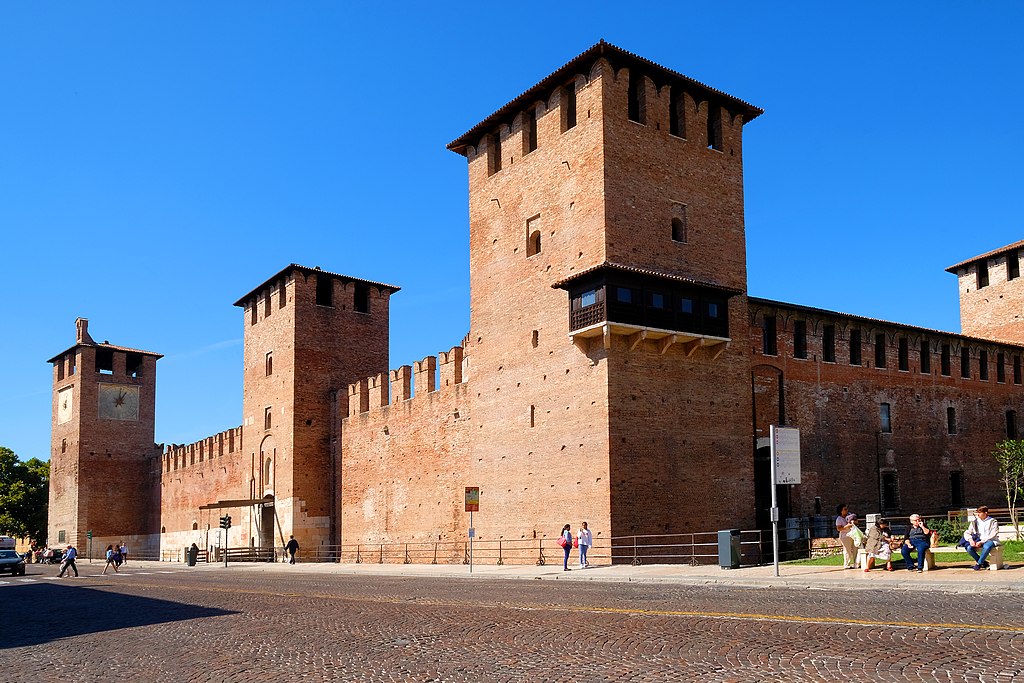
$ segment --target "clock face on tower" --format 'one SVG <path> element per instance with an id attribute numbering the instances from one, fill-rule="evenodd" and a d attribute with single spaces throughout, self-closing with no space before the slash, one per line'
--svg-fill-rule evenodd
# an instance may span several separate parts
<path id="1" fill-rule="evenodd" d="M 100 383 L 98 397 L 98 413 L 100 418 L 108 419 L 133 421 L 138 420 L 139 402 L 139 390 L 137 386 Z"/>
<path id="2" fill-rule="evenodd" d="M 64 388 L 59 391 L 57 397 L 57 420 L 58 424 L 62 424 L 68 422 L 72 419 L 73 411 L 73 385 Z"/>

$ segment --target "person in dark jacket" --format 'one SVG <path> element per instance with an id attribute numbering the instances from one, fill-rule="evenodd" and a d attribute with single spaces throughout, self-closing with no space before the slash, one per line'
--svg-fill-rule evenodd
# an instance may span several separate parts
<path id="1" fill-rule="evenodd" d="M 299 545 L 292 534 L 289 540 L 285 547 L 285 549 L 289 555 L 289 564 L 295 564 L 295 555 L 298 549 L 299 549 Z"/>

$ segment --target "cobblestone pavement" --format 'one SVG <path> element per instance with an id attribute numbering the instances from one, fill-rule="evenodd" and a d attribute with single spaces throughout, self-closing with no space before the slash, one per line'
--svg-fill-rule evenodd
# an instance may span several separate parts
<path id="1" fill-rule="evenodd" d="M 1024 594 L 968 594 L 888 589 L 848 591 L 589 581 L 558 581 L 350 574 L 293 568 L 261 571 L 210 566 L 195 569 L 152 563 L 125 567 L 120 575 L 98 576 L 99 567 L 80 564 L 81 578 L 56 580 L 49 568 L 29 568 L 29 576 L 2 580 L 0 599 L 6 624 L 0 635 L 5 681 L 253 681 L 289 679 L 319 681 L 783 681 L 1024 681 Z"/>

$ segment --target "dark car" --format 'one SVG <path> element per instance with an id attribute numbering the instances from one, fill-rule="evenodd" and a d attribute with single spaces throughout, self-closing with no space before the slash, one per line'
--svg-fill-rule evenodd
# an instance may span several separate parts
<path id="1" fill-rule="evenodd" d="M 5 572 L 11 572 L 12 575 L 25 575 L 26 569 L 26 565 L 24 559 L 14 550 L 0 550 L 0 573 Z"/>

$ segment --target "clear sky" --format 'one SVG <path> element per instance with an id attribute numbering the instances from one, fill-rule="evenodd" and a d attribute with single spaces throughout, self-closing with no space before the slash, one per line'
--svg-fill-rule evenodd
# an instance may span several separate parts
<path id="1" fill-rule="evenodd" d="M 0 442 L 24 458 L 49 456 L 52 368 L 44 361 L 74 344 L 74 318 L 88 317 L 93 338 L 165 354 L 158 366 L 156 441 L 186 443 L 241 423 L 242 312 L 231 303 L 291 261 L 403 287 L 391 304 L 391 367 L 451 348 L 469 331 L 467 178 L 465 160 L 444 146 L 601 38 L 766 109 L 744 132 L 749 287 L 751 295 L 942 330 L 959 332 L 956 279 L 943 270 L 953 263 L 1024 238 L 1021 216 L 1024 91 L 1024 2 L 832 3 L 496 3 L 190 2 L 169 3 L 1 3 L 0 18 L 0 229 L 5 309 L 0 319 Z"/>

